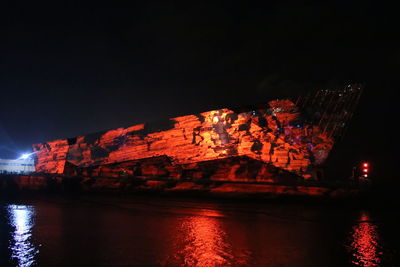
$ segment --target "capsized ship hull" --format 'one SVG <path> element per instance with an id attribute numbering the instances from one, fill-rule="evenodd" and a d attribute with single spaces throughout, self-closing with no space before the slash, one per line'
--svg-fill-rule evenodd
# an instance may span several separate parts
<path id="1" fill-rule="evenodd" d="M 178 179 L 248 180 L 263 181 L 271 181 L 277 176 L 287 176 L 309 178 L 311 170 L 325 161 L 335 142 L 343 133 L 358 101 L 362 89 L 357 86 L 349 86 L 344 89 L 332 91 L 326 90 L 318 91 L 307 96 L 290 99 L 271 100 L 265 104 L 246 109 L 230 109 L 226 108 L 209 111 L 198 114 L 177 117 L 154 123 L 146 123 L 73 138 L 63 139 L 32 145 L 35 152 L 35 165 L 37 172 L 59 174 L 101 176 L 112 176 L 127 175 L 147 178 L 160 177 Z"/>

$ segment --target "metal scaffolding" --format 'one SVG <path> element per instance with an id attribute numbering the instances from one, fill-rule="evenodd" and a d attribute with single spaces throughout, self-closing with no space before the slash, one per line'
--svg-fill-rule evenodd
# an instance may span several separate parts
<path id="1" fill-rule="evenodd" d="M 354 84 L 356 85 L 349 85 L 342 89 L 334 90 L 320 90 L 307 95 L 298 97 L 296 101 L 296 105 L 306 117 L 307 122 L 317 126 L 330 138 L 341 139 L 348 127 L 348 123 L 352 117 L 359 101 L 363 89 L 362 85 Z"/>

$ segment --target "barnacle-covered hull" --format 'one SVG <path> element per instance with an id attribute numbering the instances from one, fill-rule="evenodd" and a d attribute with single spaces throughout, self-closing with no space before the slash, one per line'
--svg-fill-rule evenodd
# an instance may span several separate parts
<path id="1" fill-rule="evenodd" d="M 110 176 L 127 175 L 147 178 L 154 177 L 181 179 L 241 180 L 272 181 L 277 177 L 286 177 L 309 178 L 311 170 L 325 161 L 335 142 L 343 134 L 362 90 L 357 86 L 350 86 L 340 90 L 330 91 L 326 90 L 318 91 L 307 96 L 288 99 L 271 100 L 264 104 L 245 109 L 230 109 L 226 108 L 190 115 L 177 117 L 154 123 L 146 123 L 73 138 L 63 139 L 32 145 L 35 152 L 35 165 L 37 172 L 47 173 L 100 176 Z"/>

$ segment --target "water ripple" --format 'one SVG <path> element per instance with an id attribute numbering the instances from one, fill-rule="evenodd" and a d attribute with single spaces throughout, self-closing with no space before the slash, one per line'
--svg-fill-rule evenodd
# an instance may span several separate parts
<path id="1" fill-rule="evenodd" d="M 35 255 L 39 252 L 32 242 L 32 229 L 34 225 L 34 221 L 33 219 L 35 212 L 34 208 L 30 206 L 20 205 L 8 205 L 7 209 L 9 216 L 10 224 L 14 229 L 12 234 L 12 238 L 10 247 L 12 260 L 16 260 L 19 267 L 26 267 L 33 266 L 35 262 Z"/>
<path id="2" fill-rule="evenodd" d="M 371 221 L 369 216 L 366 212 L 362 212 L 359 220 L 353 227 L 351 235 L 351 241 L 349 247 L 350 252 L 352 257 L 352 264 L 359 266 L 380 266 L 381 261 L 382 257 L 382 252 L 380 236 L 378 230 L 378 226 Z"/>

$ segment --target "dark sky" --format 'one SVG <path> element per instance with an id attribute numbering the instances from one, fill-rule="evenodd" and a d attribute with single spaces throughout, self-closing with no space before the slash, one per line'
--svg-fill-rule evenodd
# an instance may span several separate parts
<path id="1" fill-rule="evenodd" d="M 328 162 L 330 168 L 349 174 L 351 164 L 359 160 L 369 159 L 378 175 L 388 177 L 397 176 L 395 165 L 398 159 L 395 147 L 398 100 L 394 98 L 399 82 L 400 58 L 398 10 L 377 1 L 315 1 L 263 1 L 263 5 L 246 1 L 186 1 L 181 3 L 169 1 L 137 1 L 136 5 L 114 7 L 108 2 L 69 1 L 64 4 L 60 1 L 39 5 L 39 1 L 2 1 L 0 5 L 0 157 L 14 158 L 29 150 L 31 144 L 59 138 L 63 138 L 165 118 L 227 107 L 259 103 L 274 96 L 294 95 L 317 89 L 341 87 L 349 83 L 360 82 L 365 84 L 365 91 L 345 139 L 335 147 Z"/>

